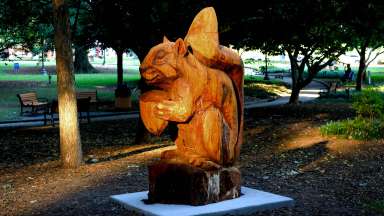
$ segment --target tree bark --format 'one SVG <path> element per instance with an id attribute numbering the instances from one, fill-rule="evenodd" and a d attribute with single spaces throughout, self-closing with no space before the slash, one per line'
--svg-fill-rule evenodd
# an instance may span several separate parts
<path id="1" fill-rule="evenodd" d="M 292 90 L 289 101 L 289 104 L 298 104 L 299 102 L 299 94 L 301 89 L 299 88 L 299 84 L 300 80 L 299 77 L 301 77 L 300 74 L 300 68 L 297 64 L 297 56 L 293 55 L 292 54 L 288 52 L 291 66 L 291 71 L 292 87 L 291 85 Z"/>
<path id="2" fill-rule="evenodd" d="M 367 48 L 364 44 L 361 48 L 360 55 L 359 67 L 356 78 L 356 91 L 361 91 L 362 89 L 362 85 L 363 77 L 366 67 L 366 57 L 365 59 L 366 51 Z"/>
<path id="3" fill-rule="evenodd" d="M 116 50 L 117 58 L 117 86 L 119 86 L 123 84 L 123 51 L 121 50 Z"/>
<path id="4" fill-rule="evenodd" d="M 64 0 L 52 0 L 54 19 L 56 59 L 57 83 L 58 94 L 60 129 L 60 151 L 63 168 L 74 168 L 79 167 L 82 163 L 82 153 L 80 136 L 77 112 L 77 105 L 74 81 L 73 66 L 72 52 L 70 36 L 70 28 L 68 12 L 68 8 L 64 2 Z"/>
<path id="5" fill-rule="evenodd" d="M 299 96 L 301 88 L 301 86 L 299 82 L 292 82 L 292 90 L 289 101 L 289 104 L 299 104 Z"/>
<path id="6" fill-rule="evenodd" d="M 88 51 L 82 47 L 79 47 L 75 46 L 75 54 L 74 69 L 76 73 L 95 73 L 96 71 L 96 70 L 90 63 L 88 57 Z"/>

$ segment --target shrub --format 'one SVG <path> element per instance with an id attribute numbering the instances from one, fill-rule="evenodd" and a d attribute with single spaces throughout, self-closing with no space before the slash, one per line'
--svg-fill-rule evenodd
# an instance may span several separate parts
<path id="1" fill-rule="evenodd" d="M 373 120 L 365 118 L 361 118 L 357 118 L 334 122 L 332 121 L 321 127 L 320 130 L 323 135 L 337 135 L 346 138 L 351 138 L 359 140 L 381 139 L 384 138 L 384 133 L 381 132 L 384 130 L 384 123 L 379 120 Z"/>
<path id="2" fill-rule="evenodd" d="M 366 117 L 371 119 L 372 120 L 376 118 L 381 119 L 383 118 L 384 114 L 384 98 L 383 94 L 378 91 L 371 88 L 367 88 L 369 89 L 366 89 L 360 93 L 353 96 L 353 102 L 352 106 L 356 111 L 358 117 Z"/>
<path id="3" fill-rule="evenodd" d="M 244 64 L 253 64 L 257 63 L 257 60 L 256 60 L 252 58 L 249 58 L 244 60 Z"/>
<path id="4" fill-rule="evenodd" d="M 353 103 L 352 105 L 355 110 L 357 115 L 354 119 L 350 119 L 336 122 L 330 122 L 320 128 L 321 133 L 324 135 L 338 135 L 343 137 L 356 139 L 360 140 L 379 139 L 384 138 L 384 133 L 381 132 L 384 130 L 384 98 L 383 94 L 376 90 L 369 88 L 353 96 Z"/>

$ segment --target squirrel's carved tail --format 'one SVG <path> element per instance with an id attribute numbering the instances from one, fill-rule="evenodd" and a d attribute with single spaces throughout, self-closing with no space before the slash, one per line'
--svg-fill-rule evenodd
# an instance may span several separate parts
<path id="1" fill-rule="evenodd" d="M 218 30 L 218 24 L 215 11 L 213 7 L 208 7 L 199 12 L 194 19 L 184 40 L 187 46 L 191 47 L 193 51 L 193 55 L 206 66 L 224 71 L 229 76 L 233 82 L 237 96 L 238 108 L 238 135 L 235 150 L 235 157 L 228 163 L 232 163 L 236 161 L 239 155 L 243 137 L 243 117 L 244 109 L 243 86 L 244 70 L 242 61 L 239 55 L 230 49 L 219 45 Z"/>

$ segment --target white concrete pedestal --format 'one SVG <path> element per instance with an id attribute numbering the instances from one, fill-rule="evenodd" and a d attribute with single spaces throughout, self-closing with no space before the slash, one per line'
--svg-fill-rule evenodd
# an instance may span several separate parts
<path id="1" fill-rule="evenodd" d="M 180 205 L 170 204 L 145 204 L 142 200 L 148 199 L 147 198 L 148 191 L 138 192 L 111 196 L 112 199 L 123 205 L 128 209 L 147 215 L 158 216 L 176 216 L 209 215 L 240 214 L 250 214 L 258 211 L 293 206 L 294 202 L 291 198 L 257 190 L 245 187 L 241 187 L 242 195 L 238 198 L 201 206 Z"/>

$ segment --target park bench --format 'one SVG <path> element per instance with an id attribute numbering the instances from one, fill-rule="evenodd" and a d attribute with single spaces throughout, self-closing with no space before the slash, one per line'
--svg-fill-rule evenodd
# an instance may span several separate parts
<path id="1" fill-rule="evenodd" d="M 29 92 L 27 93 L 23 93 L 17 94 L 20 104 L 20 115 L 24 115 L 23 114 L 28 112 L 34 114 L 38 113 L 42 111 L 45 116 L 48 110 L 48 99 L 44 98 L 38 98 L 36 92 Z M 26 108 L 31 108 L 31 110 L 29 111 L 25 111 L 24 109 Z"/>
<path id="2" fill-rule="evenodd" d="M 90 98 L 90 103 L 91 105 L 95 105 L 96 109 L 98 109 L 98 103 L 97 90 L 93 91 L 80 91 L 76 92 L 76 98 L 79 99 Z"/>
<path id="3" fill-rule="evenodd" d="M 79 115 L 79 118 L 80 120 L 86 117 L 89 124 L 90 120 L 90 105 L 91 97 L 86 98 L 82 97 L 84 98 L 77 98 L 77 111 Z M 51 119 L 51 123 L 53 127 L 54 124 L 54 114 L 58 114 L 59 113 L 58 106 L 58 102 L 57 100 L 53 100 L 50 107 L 50 112 L 49 112 Z M 87 116 L 83 116 L 83 113 L 87 114 L 85 115 Z"/>
<path id="4" fill-rule="evenodd" d="M 337 91 L 338 90 L 345 90 L 345 91 L 347 98 L 350 98 L 351 94 L 350 91 L 356 87 L 356 85 L 341 84 L 343 83 L 336 81 L 331 81 L 325 84 L 323 83 L 325 82 L 321 82 L 327 87 L 326 92 L 322 92 L 319 94 L 331 95 L 329 94 L 334 93 L 334 95 Z"/>
<path id="5" fill-rule="evenodd" d="M 337 92 L 338 84 L 339 86 L 338 82 L 334 81 L 326 82 L 318 80 L 315 80 L 325 86 L 325 89 L 321 89 L 320 96 L 328 96 L 332 93 L 336 93 Z"/>
<path id="6" fill-rule="evenodd" d="M 338 82 L 330 82 L 328 89 L 328 94 L 331 93 L 336 93 L 338 86 Z"/>

